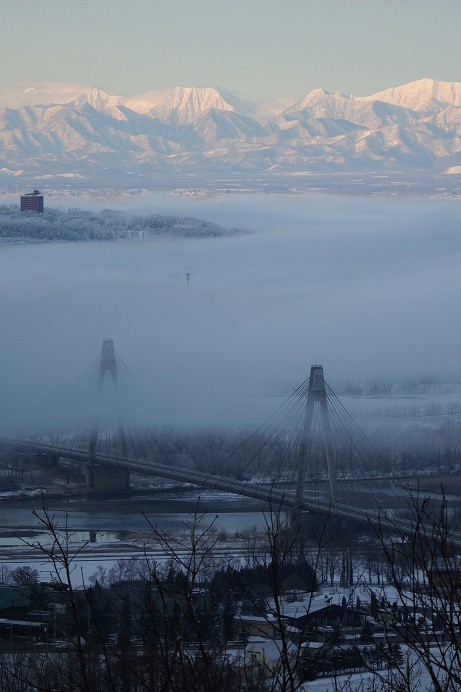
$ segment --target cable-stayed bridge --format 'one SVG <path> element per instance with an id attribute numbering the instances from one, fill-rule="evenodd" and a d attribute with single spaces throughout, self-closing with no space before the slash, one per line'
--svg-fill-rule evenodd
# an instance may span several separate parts
<path id="1" fill-rule="evenodd" d="M 299 501 L 294 491 L 278 489 L 276 484 L 270 485 L 235 480 L 226 476 L 169 466 L 154 461 L 146 462 L 128 457 L 122 460 L 118 456 L 98 452 L 95 456 L 95 462 L 100 465 L 147 475 L 193 484 L 203 488 L 217 490 L 267 502 L 272 510 L 289 509 L 300 512 L 308 512 L 369 526 L 382 527 L 390 530 L 395 528 L 395 517 L 383 508 L 374 509 L 350 505 L 339 500 L 321 499 L 316 494 L 307 492 Z M 51 444 L 25 441 L 2 437 L 2 441 L 24 451 L 61 457 L 85 464 L 88 458 L 88 452 L 68 449 Z M 404 519 L 399 519 L 399 528 L 411 530 L 411 522 Z M 461 546 L 461 533 L 459 539 Z"/>
<path id="2" fill-rule="evenodd" d="M 373 479 L 373 466 L 379 459 L 379 453 L 325 381 L 321 364 L 311 367 L 309 378 L 294 391 L 259 428 L 237 444 L 236 448 L 216 459 L 205 470 L 176 434 L 168 441 L 158 429 L 126 430 L 119 420 L 108 433 L 95 421 L 89 433 L 62 434 L 54 438 L 49 435 L 40 435 L 27 439 L 1 438 L 1 442 L 21 454 L 31 454 L 49 458 L 56 463 L 65 460 L 78 464 L 85 472 L 87 488 L 102 493 L 106 491 L 127 491 L 131 474 L 153 476 L 256 499 L 267 503 L 274 510 L 283 509 L 291 512 L 293 526 L 299 528 L 302 514 L 306 512 L 392 531 L 398 525 L 399 531 L 412 531 L 410 512 L 412 501 L 408 493 L 390 479 L 384 484 Z M 96 381 L 99 396 L 111 385 L 109 399 L 114 399 L 117 392 L 120 374 L 130 372 L 116 354 L 111 339 L 103 342 L 101 355 L 94 363 L 93 377 Z M 461 534 L 456 534 L 453 539 L 461 546 Z"/>

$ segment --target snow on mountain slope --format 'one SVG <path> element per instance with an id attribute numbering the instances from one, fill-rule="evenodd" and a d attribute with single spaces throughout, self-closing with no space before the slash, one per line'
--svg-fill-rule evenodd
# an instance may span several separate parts
<path id="1" fill-rule="evenodd" d="M 199 118 L 211 110 L 226 111 L 235 111 L 234 107 L 227 103 L 218 91 L 214 88 L 180 87 L 176 87 L 173 91 L 164 101 L 150 109 L 149 114 L 154 117 L 159 117 L 162 119 L 167 119 L 173 115 L 182 123 L 189 123 L 194 122 Z"/>
<path id="2" fill-rule="evenodd" d="M 98 111 L 109 113 L 114 117 L 119 119 L 123 118 L 126 111 L 119 109 L 120 105 L 141 115 L 148 115 L 153 118 L 159 118 L 163 120 L 173 119 L 184 124 L 196 122 L 211 110 L 236 112 L 235 107 L 228 102 L 218 90 L 210 87 L 175 87 L 171 88 L 148 92 L 137 97 L 129 98 L 108 94 L 100 89 L 90 89 L 74 102 L 76 107 L 88 104 Z"/>
<path id="3" fill-rule="evenodd" d="M 376 117 L 373 111 L 373 105 L 356 101 L 355 97 L 338 93 L 332 94 L 322 89 L 315 89 L 297 102 L 292 107 L 278 115 L 278 121 L 295 119 L 303 120 L 319 118 L 340 119 L 347 120 L 355 124 L 370 127 L 375 126 L 379 124 L 379 118 Z"/>
<path id="4" fill-rule="evenodd" d="M 149 91 L 123 100 L 125 106 L 141 114 L 165 115 L 172 111 L 180 111 L 186 114 L 191 118 L 200 116 L 212 109 L 227 111 L 232 110 L 246 115 L 249 110 L 247 104 L 228 92 L 210 87 L 175 87 Z"/>
<path id="5" fill-rule="evenodd" d="M 30 170 L 48 176 L 52 167 L 71 174 L 77 169 L 109 171 L 104 175 L 124 176 L 126 171 L 173 170 L 204 172 L 212 165 L 235 171 L 263 171 L 275 168 L 279 171 L 383 169 L 446 169 L 461 164 L 461 84 L 424 79 L 363 97 L 315 89 L 296 102 L 280 100 L 271 104 L 247 103 L 226 91 L 210 87 L 177 87 L 152 91 L 133 97 L 112 95 L 98 89 L 87 90 L 74 99 L 62 104 L 0 108 L 0 156 L 8 170 Z"/>
<path id="6" fill-rule="evenodd" d="M 86 103 L 92 106 L 96 110 L 104 111 L 105 110 L 111 110 L 115 108 L 120 104 L 124 104 L 126 99 L 115 95 L 111 95 L 99 89 L 94 88 L 89 90 L 77 99 L 75 100 L 75 104 L 78 106 L 82 105 Z"/>
<path id="7" fill-rule="evenodd" d="M 404 127 L 414 127 L 417 123 L 418 116 L 404 108 L 379 101 L 364 101 L 357 97 L 339 93 L 331 94 L 322 89 L 316 89 L 300 100 L 291 107 L 277 116 L 276 121 L 283 130 L 288 124 L 297 123 L 299 127 L 311 130 L 315 122 L 331 123 L 333 135 L 339 127 L 349 131 L 354 127 L 365 128 L 371 131 L 375 131 L 392 124 Z"/>
<path id="8" fill-rule="evenodd" d="M 446 105 L 454 107 L 461 107 L 461 82 L 450 82 L 438 81 L 428 78 L 424 78 L 419 80 L 405 84 L 401 86 L 390 88 L 367 97 L 361 97 L 361 100 L 368 101 L 382 101 L 416 111 L 426 110 L 436 105 Z"/>

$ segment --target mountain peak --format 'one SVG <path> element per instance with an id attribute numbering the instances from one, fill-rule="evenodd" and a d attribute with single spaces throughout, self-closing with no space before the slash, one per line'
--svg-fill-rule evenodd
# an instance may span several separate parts
<path id="1" fill-rule="evenodd" d="M 0 108 L 0 153 L 8 170 L 30 170 L 39 160 L 46 177 L 52 160 L 56 170 L 62 166 L 63 174 L 75 174 L 76 155 L 83 175 L 94 176 L 93 165 L 114 166 L 116 177 L 127 161 L 131 170 L 144 177 L 144 165 L 151 163 L 169 175 L 180 166 L 194 172 L 218 170 L 212 166 L 229 166 L 229 170 L 284 171 L 288 172 L 326 170 L 333 166 L 340 170 L 398 170 L 402 167 L 428 171 L 453 170 L 459 163 L 459 134 L 461 123 L 461 83 L 441 82 L 425 78 L 365 97 L 329 92 L 321 88 L 315 89 L 293 104 L 292 100 L 275 104 L 245 104 L 228 91 L 214 87 L 174 87 L 151 91 L 127 98 L 82 85 L 78 90 L 64 85 L 54 91 L 45 84 L 48 93 L 70 94 L 66 103 L 29 107 L 29 100 L 44 92 L 30 84 L 22 85 L 24 106 L 17 109 Z"/>
<path id="2" fill-rule="evenodd" d="M 287 112 L 295 113 L 314 108 L 314 109 L 321 108 L 335 108 L 337 104 L 351 99 L 352 97 L 346 93 L 337 92 L 333 94 L 322 88 L 316 88 L 296 102 L 293 106 L 289 108 Z"/>
<path id="3" fill-rule="evenodd" d="M 88 104 L 97 110 L 101 111 L 104 110 L 108 110 L 124 103 L 124 99 L 122 97 L 111 95 L 97 88 L 91 88 L 79 97 L 75 102 L 79 105 L 83 105 Z"/>
<path id="4" fill-rule="evenodd" d="M 218 90 L 212 87 L 178 87 L 173 89 L 171 94 L 157 108 L 165 113 L 171 111 L 178 111 L 187 115 L 196 116 L 210 110 L 235 111 L 234 107 L 225 100 Z"/>
<path id="5" fill-rule="evenodd" d="M 455 107 L 461 107 L 461 83 L 440 81 L 428 78 L 422 78 L 422 79 L 407 83 L 403 85 L 387 89 L 367 97 L 363 97 L 363 100 L 372 101 L 379 100 L 416 111 L 429 109 L 440 104 Z"/>
<path id="6" fill-rule="evenodd" d="M 125 119 L 126 112 L 122 106 L 130 110 L 149 117 L 159 118 L 165 121 L 176 118 L 183 124 L 195 123 L 199 119 L 212 110 L 229 112 L 246 113 L 249 106 L 228 92 L 223 93 L 214 87 L 187 87 L 177 86 L 170 88 L 156 90 L 132 97 L 127 98 L 115 95 L 111 95 L 98 88 L 90 88 L 71 104 L 77 107 L 82 107 L 89 105 L 97 111 L 104 112 L 117 119 Z"/>

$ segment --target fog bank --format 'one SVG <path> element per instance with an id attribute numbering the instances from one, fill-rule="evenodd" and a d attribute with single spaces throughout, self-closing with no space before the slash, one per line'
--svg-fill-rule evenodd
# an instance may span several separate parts
<path id="1" fill-rule="evenodd" d="M 460 344 L 459 314 L 461 238 L 461 213 L 458 201 L 356 199 L 324 197 L 299 199 L 253 196 L 197 201 L 158 195 L 131 202 L 92 204 L 141 213 L 191 215 L 226 226 L 255 231 L 252 235 L 205 240 L 63 244 L 0 248 L 0 311 L 3 337 L 0 341 L 2 433 L 17 425 L 38 426 L 50 421 L 71 420 L 87 409 L 78 380 L 98 354 L 103 338 L 113 338 L 117 350 L 137 378 L 139 386 L 130 388 L 126 415 L 179 425 L 254 425 L 271 407 L 271 397 L 288 391 L 307 376 L 310 363 L 322 362 L 328 381 L 378 376 L 398 378 L 428 374 L 458 375 Z M 89 207 L 86 201 L 72 200 L 72 206 Z"/>

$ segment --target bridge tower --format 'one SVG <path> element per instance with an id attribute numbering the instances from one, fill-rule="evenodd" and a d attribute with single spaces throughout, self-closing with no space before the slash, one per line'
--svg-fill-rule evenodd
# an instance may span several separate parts
<path id="1" fill-rule="evenodd" d="M 87 486 L 102 492 L 125 490 L 129 489 L 129 470 L 125 468 L 117 469 L 110 469 L 99 466 L 96 461 L 98 442 L 98 423 L 96 418 L 90 438 L 88 453 L 88 462 L 85 470 Z M 112 387 L 112 399 L 116 396 L 118 388 L 118 372 L 113 341 L 111 338 L 103 341 L 99 363 L 98 380 L 98 400 L 101 401 L 109 379 Z M 127 451 L 126 438 L 123 424 L 119 420 L 118 427 L 118 434 L 122 461 L 127 459 Z"/>
<path id="2" fill-rule="evenodd" d="M 313 365 L 311 368 L 307 396 L 303 427 L 301 438 L 295 494 L 295 502 L 292 517 L 292 526 L 295 531 L 299 531 L 301 518 L 302 502 L 304 494 L 305 478 L 309 460 L 309 454 L 313 436 L 313 423 L 315 408 L 319 407 L 322 430 L 322 441 L 326 458 L 331 502 L 336 502 L 338 495 L 335 461 L 334 456 L 327 398 L 322 365 Z"/>

